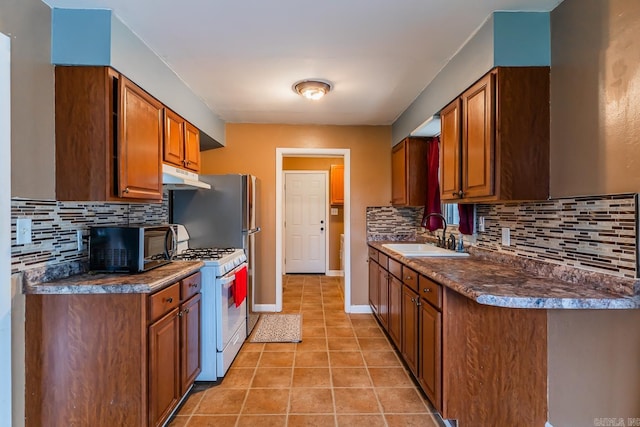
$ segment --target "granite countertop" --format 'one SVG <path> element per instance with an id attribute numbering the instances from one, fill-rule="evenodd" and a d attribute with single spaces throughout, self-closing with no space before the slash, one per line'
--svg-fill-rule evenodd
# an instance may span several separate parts
<path id="1" fill-rule="evenodd" d="M 453 258 L 423 257 L 404 257 L 393 251 L 382 246 L 386 241 L 369 241 L 369 245 L 415 270 L 419 273 L 481 304 L 513 308 L 565 309 L 633 309 L 640 308 L 640 295 L 623 291 L 629 286 L 620 286 L 619 282 L 629 282 L 633 279 L 615 278 L 610 277 L 595 279 L 586 273 L 584 281 L 579 278 L 575 281 L 566 281 L 536 273 L 515 265 L 495 261 L 479 256 Z"/>
<path id="2" fill-rule="evenodd" d="M 180 280 L 198 271 L 205 264 L 200 261 L 174 261 L 163 266 L 139 274 L 105 273 L 84 273 L 52 281 L 24 284 L 24 294 L 86 294 L 123 293 L 152 293 Z"/>

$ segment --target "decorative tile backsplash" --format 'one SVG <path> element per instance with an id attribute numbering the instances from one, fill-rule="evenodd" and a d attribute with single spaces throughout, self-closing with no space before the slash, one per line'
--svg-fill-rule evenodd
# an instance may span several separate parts
<path id="1" fill-rule="evenodd" d="M 477 233 L 474 246 L 496 252 L 623 277 L 636 278 L 638 273 L 637 260 L 637 200 L 635 194 L 571 198 L 527 203 L 476 204 L 476 217 L 485 217 L 485 231 Z M 396 233 L 408 241 L 424 233 L 419 224 L 422 217 L 422 208 L 396 208 L 387 206 L 367 208 L 367 235 L 370 240 L 385 240 Z M 501 246 L 501 230 L 504 226 L 510 228 L 511 246 Z"/>
<path id="2" fill-rule="evenodd" d="M 407 207 L 381 206 L 383 207 L 367 207 L 366 212 L 367 240 L 414 240 L 420 229 L 420 223 L 422 219 L 423 208 Z"/>
<path id="3" fill-rule="evenodd" d="M 12 242 L 11 253 L 12 273 L 40 267 L 77 261 L 87 261 L 87 245 L 88 227 L 94 225 L 123 225 L 143 223 L 168 223 L 168 196 L 165 192 L 163 204 L 137 204 L 86 202 L 63 202 L 48 200 L 37 200 L 14 198 L 11 204 L 11 236 Z M 16 245 L 16 218 L 30 218 L 32 222 L 32 244 Z M 78 229 L 83 231 L 84 249 L 78 252 L 76 238 Z"/>

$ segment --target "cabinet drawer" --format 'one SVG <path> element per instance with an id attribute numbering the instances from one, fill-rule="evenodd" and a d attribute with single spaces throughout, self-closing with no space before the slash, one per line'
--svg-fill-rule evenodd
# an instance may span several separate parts
<path id="1" fill-rule="evenodd" d="M 402 264 L 399 262 L 391 258 L 389 258 L 388 263 L 388 269 L 391 274 L 396 277 L 402 281 Z"/>
<path id="2" fill-rule="evenodd" d="M 168 287 L 151 295 L 149 304 L 150 308 L 149 320 L 152 322 L 159 318 L 166 313 L 179 305 L 180 299 L 180 283 L 176 283 Z"/>
<path id="3" fill-rule="evenodd" d="M 380 252 L 378 256 L 378 262 L 383 269 L 388 270 L 388 263 L 389 257 L 381 252 Z"/>
<path id="4" fill-rule="evenodd" d="M 424 276 L 419 276 L 419 290 L 420 296 L 437 308 L 441 310 L 442 302 L 442 286 Z"/>
<path id="5" fill-rule="evenodd" d="M 379 251 L 371 247 L 368 248 L 368 252 L 369 258 L 370 258 L 377 262 L 378 262 L 378 255 Z"/>
<path id="6" fill-rule="evenodd" d="M 418 280 L 419 274 L 410 268 L 403 265 L 402 268 L 402 279 L 405 284 L 410 288 L 416 292 L 419 292 L 418 285 Z"/>
<path id="7" fill-rule="evenodd" d="M 200 291 L 201 287 L 201 274 L 202 273 L 198 272 L 181 280 L 181 291 L 182 301 L 186 300 Z"/>

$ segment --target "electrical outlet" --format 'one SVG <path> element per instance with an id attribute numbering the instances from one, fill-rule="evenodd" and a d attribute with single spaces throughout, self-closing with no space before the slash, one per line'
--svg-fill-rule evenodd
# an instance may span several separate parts
<path id="1" fill-rule="evenodd" d="M 331 208 L 331 215 L 333 216 L 338 215 L 338 208 Z"/>
<path id="2" fill-rule="evenodd" d="M 16 222 L 16 243 L 19 245 L 32 243 L 32 222 L 31 218 L 18 218 Z"/>
<path id="3" fill-rule="evenodd" d="M 502 230 L 502 246 L 510 246 L 510 228 L 506 227 L 503 227 Z"/>
<path id="4" fill-rule="evenodd" d="M 481 216 L 479 217 L 478 218 L 478 231 L 481 232 L 485 232 L 485 217 Z"/>
<path id="5" fill-rule="evenodd" d="M 82 230 L 77 230 L 76 235 L 77 245 L 77 249 L 78 251 L 82 251 L 84 249 L 83 240 L 83 235 Z"/>

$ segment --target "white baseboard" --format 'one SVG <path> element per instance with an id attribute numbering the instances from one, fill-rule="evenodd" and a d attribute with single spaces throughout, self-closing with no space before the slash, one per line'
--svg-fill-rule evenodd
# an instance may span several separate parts
<path id="1" fill-rule="evenodd" d="M 361 314 L 365 314 L 372 313 L 372 308 L 368 305 L 351 305 L 349 308 L 349 313 Z"/>
<path id="2" fill-rule="evenodd" d="M 254 307 L 254 311 L 257 312 L 276 312 L 276 305 L 274 304 L 255 304 Z"/>
<path id="3" fill-rule="evenodd" d="M 341 270 L 330 270 L 326 272 L 326 276 L 337 276 L 341 277 L 344 276 L 344 272 Z"/>

